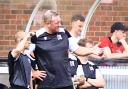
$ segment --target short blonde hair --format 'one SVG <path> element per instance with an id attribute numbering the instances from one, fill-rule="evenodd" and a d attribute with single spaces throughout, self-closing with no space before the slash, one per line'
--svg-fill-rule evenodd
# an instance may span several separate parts
<path id="1" fill-rule="evenodd" d="M 23 31 L 18 31 L 15 35 L 15 42 L 18 43 L 23 39 L 26 33 Z"/>
<path id="2" fill-rule="evenodd" d="M 51 21 L 53 16 L 58 16 L 58 13 L 52 10 L 48 10 L 44 13 L 43 18 L 44 23 L 49 22 Z"/>

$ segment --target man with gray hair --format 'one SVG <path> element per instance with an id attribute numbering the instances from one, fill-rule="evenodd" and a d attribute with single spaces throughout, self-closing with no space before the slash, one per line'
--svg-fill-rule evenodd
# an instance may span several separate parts
<path id="1" fill-rule="evenodd" d="M 77 43 L 70 35 L 70 34 L 62 28 L 60 28 L 61 26 L 61 19 L 59 15 L 54 11 L 50 10 L 49 10 L 45 12 L 43 20 L 44 22 L 43 28 L 42 28 L 37 31 L 36 32 L 35 37 L 34 35 L 31 39 L 32 43 L 36 44 L 35 45 L 35 48 L 33 48 L 35 56 L 39 70 L 45 70 L 47 73 L 47 75 L 45 79 L 42 80 L 44 81 L 39 80 L 38 83 L 38 89 L 73 89 L 73 84 L 71 78 L 71 76 L 68 70 L 69 63 L 68 59 L 68 52 L 69 50 L 73 52 L 78 55 L 86 55 L 94 53 L 99 54 L 101 53 L 101 51 L 97 49 L 97 50 L 91 48 L 79 47 Z M 66 34 L 68 33 L 68 35 Z"/>

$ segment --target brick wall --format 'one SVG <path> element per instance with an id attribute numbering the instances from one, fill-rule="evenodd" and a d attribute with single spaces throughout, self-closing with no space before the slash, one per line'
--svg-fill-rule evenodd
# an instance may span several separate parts
<path id="1" fill-rule="evenodd" d="M 0 0 L 0 57 L 8 56 L 7 55 L 8 51 L 14 47 L 14 35 L 16 31 L 20 30 L 24 30 L 25 28 L 31 13 L 36 4 L 39 0 Z M 101 37 L 107 35 L 110 30 L 110 26 L 111 26 L 113 22 L 117 21 L 121 21 L 125 23 L 126 24 L 128 24 L 128 8 L 127 3 L 128 5 L 128 0 L 113 0 L 113 3 L 107 4 L 104 3 L 100 4 L 93 16 L 89 25 L 89 28 L 87 33 L 87 37 L 93 40 L 95 41 L 93 42 L 98 42 Z M 56 0 L 57 4 L 57 9 L 63 20 L 64 25 L 66 25 L 69 30 L 70 28 L 70 19 L 73 14 L 81 13 L 82 15 L 86 16 L 86 13 L 87 15 L 89 9 L 94 2 L 96 0 Z M 37 13 L 39 13 L 36 17 L 34 21 L 34 24 L 36 21 L 36 24 L 32 25 L 31 29 L 35 30 L 41 27 L 40 22 L 41 16 L 40 12 Z M 53 3 L 48 2 L 46 3 L 51 3 L 48 5 L 53 5 Z M 44 0 L 47 1 L 51 1 L 49 0 Z M 44 8 L 48 8 L 47 6 Z M 53 6 L 49 7 L 50 8 Z"/>

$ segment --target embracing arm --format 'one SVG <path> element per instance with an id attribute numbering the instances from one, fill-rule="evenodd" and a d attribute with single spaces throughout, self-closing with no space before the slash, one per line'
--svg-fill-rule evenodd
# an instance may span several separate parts
<path id="1" fill-rule="evenodd" d="M 31 37 L 31 33 L 27 33 L 25 36 L 24 38 L 23 36 L 23 38 L 17 45 L 15 49 L 13 49 L 11 53 L 13 57 L 17 57 L 25 48 L 25 44 L 29 37 L 30 38 Z"/>
<path id="2" fill-rule="evenodd" d="M 95 47 L 93 48 L 80 47 L 78 49 L 74 51 L 74 53 L 80 56 L 84 56 L 92 54 L 98 55 L 102 53 L 102 50 L 99 48 L 97 47 L 96 49 Z"/>

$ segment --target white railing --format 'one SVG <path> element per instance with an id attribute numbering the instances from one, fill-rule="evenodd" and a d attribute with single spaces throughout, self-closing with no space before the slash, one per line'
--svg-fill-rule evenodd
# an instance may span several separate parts
<path id="1" fill-rule="evenodd" d="M 128 66 L 100 66 L 100 68 L 99 66 L 100 70 L 104 77 L 106 82 L 106 84 L 104 88 L 105 89 L 128 89 Z"/>
<path id="2" fill-rule="evenodd" d="M 128 66 L 99 66 L 99 68 L 105 79 L 106 83 L 105 87 L 102 89 L 128 89 Z M 8 78 L 8 67 L 7 66 L 5 67 L 0 67 L 0 83 L 5 83 L 3 84 L 9 85 Z"/>

